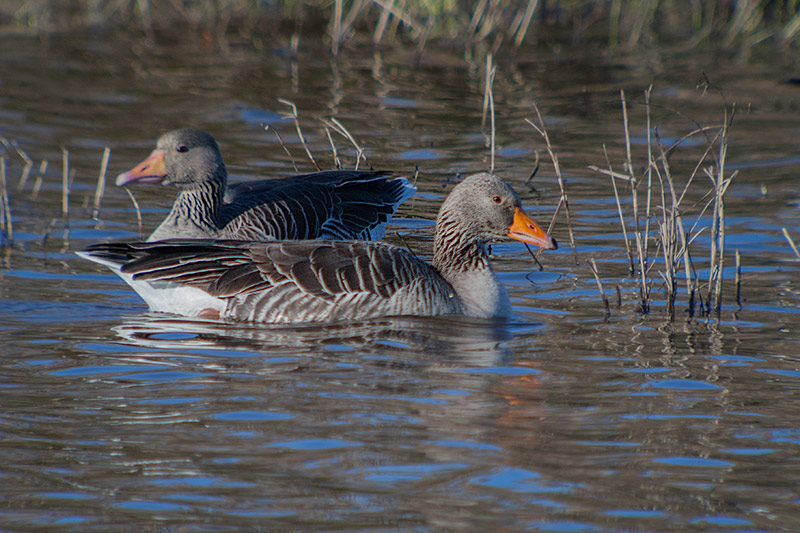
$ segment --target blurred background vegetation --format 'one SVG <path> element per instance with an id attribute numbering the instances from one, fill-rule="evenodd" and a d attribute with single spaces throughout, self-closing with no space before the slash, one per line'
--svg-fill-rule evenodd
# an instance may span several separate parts
<path id="1" fill-rule="evenodd" d="M 598 46 L 608 50 L 633 50 L 641 46 L 663 46 L 689 50 L 712 48 L 749 56 L 755 47 L 793 60 L 800 32 L 799 0 L 602 0 L 271 0 L 0 0 L 0 30 L 5 35 L 22 33 L 43 36 L 75 31 L 135 31 L 152 40 L 162 32 L 195 30 L 214 43 L 224 46 L 233 39 L 246 39 L 257 45 L 278 33 L 297 38 L 326 38 L 334 55 L 343 46 L 367 43 L 386 45 L 402 42 L 422 48 L 429 43 L 470 46 L 480 43 L 495 52 L 515 53 L 522 45 L 565 46 Z"/>

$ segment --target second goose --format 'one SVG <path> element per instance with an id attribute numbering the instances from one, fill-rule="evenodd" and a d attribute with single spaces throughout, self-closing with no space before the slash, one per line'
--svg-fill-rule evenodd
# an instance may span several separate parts
<path id="1" fill-rule="evenodd" d="M 391 178 L 388 172 L 335 170 L 278 179 L 252 181 L 227 185 L 227 171 L 215 139 L 208 133 L 192 129 L 180 129 L 161 135 L 155 150 L 137 166 L 117 177 L 116 184 L 121 187 L 134 183 L 161 183 L 176 187 L 179 193 L 168 216 L 149 237 L 148 241 L 176 238 L 189 238 L 253 240 L 321 239 L 379 239 L 383 237 L 386 225 L 399 206 L 416 192 L 414 186 L 403 177 Z"/>

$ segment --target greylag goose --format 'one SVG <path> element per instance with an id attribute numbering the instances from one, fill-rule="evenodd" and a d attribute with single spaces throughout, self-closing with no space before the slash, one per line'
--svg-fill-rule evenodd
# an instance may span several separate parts
<path id="1" fill-rule="evenodd" d="M 487 244 L 493 239 L 507 237 L 549 249 L 557 249 L 557 243 L 525 214 L 513 189 L 495 176 L 483 173 L 468 177 L 453 188 L 439 211 L 435 230 L 432 266 L 405 249 L 381 242 L 347 241 L 295 241 L 261 242 L 182 240 L 155 242 L 94 244 L 78 254 L 84 258 L 108 266 L 124 279 L 149 305 L 151 310 L 193 316 L 277 323 L 347 320 L 400 315 L 432 316 L 457 314 L 485 318 L 507 317 L 510 313 L 510 302 L 491 265 Z"/>
<path id="2" fill-rule="evenodd" d="M 192 129 L 179 129 L 165 134 L 158 139 L 156 148 L 142 163 L 117 177 L 116 184 L 121 187 L 134 183 L 162 183 L 175 186 L 180 191 L 168 216 L 149 237 L 148 241 L 177 238 L 232 239 L 241 240 L 336 239 L 382 239 L 387 223 L 401 203 L 414 194 L 416 188 L 405 178 L 390 178 L 388 172 L 335 170 L 286 178 L 238 183 L 227 187 L 227 172 L 215 139 L 208 133 Z"/>

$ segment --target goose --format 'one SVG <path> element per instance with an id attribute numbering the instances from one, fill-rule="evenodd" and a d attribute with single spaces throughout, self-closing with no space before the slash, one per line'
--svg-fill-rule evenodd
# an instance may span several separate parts
<path id="1" fill-rule="evenodd" d="M 117 186 L 125 186 L 135 183 L 162 183 L 176 187 L 179 193 L 168 216 L 149 237 L 148 241 L 183 238 L 252 240 L 325 239 L 353 239 L 378 240 L 384 236 L 386 225 L 399 206 L 417 190 L 405 177 L 389 178 L 389 172 L 337 170 L 320 172 L 278 179 L 244 182 L 227 186 L 227 171 L 215 139 L 208 133 L 193 129 L 180 129 L 166 133 L 159 138 L 155 149 L 147 158 L 132 169 L 116 177 Z"/>
<path id="2" fill-rule="evenodd" d="M 310 240 L 261 242 L 180 240 L 155 242 L 94 244 L 78 255 L 111 268 L 140 295 L 152 311 L 199 317 L 273 323 L 324 322 L 407 315 L 423 316 L 462 315 L 479 318 L 500 318 L 510 316 L 511 304 L 491 265 L 488 244 L 495 239 L 507 237 L 549 249 L 557 249 L 557 243 L 523 211 L 515 190 L 492 174 L 480 173 L 466 178 L 452 189 L 440 208 L 435 228 L 432 265 L 407 250 L 384 242 Z"/>

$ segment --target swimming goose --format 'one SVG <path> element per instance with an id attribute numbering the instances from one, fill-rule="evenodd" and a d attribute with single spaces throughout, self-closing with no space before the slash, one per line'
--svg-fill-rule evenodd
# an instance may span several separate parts
<path id="1" fill-rule="evenodd" d="M 149 237 L 148 241 L 176 238 L 203 238 L 249 240 L 324 239 L 382 239 L 387 223 L 401 203 L 413 195 L 416 189 L 404 178 L 389 178 L 387 172 L 334 170 L 286 178 L 238 183 L 227 187 L 227 172 L 215 139 L 208 133 L 192 129 L 181 129 L 163 134 L 149 157 L 129 171 L 119 175 L 116 180 L 118 187 L 136 183 L 162 183 L 174 186 L 180 191 L 169 215 Z"/>
<path id="2" fill-rule="evenodd" d="M 491 265 L 487 245 L 493 239 L 507 237 L 549 249 L 556 249 L 557 243 L 523 212 L 517 195 L 512 188 L 493 175 L 482 173 L 468 177 L 453 188 L 439 211 L 435 230 L 432 266 L 405 249 L 380 242 L 346 241 L 294 241 L 260 242 L 180 240 L 156 242 L 94 244 L 78 254 L 84 258 L 108 266 L 124 279 L 149 305 L 151 310 L 193 316 L 277 323 L 347 320 L 399 315 L 429 316 L 458 314 L 486 318 L 505 317 L 510 314 L 510 302 Z"/>

